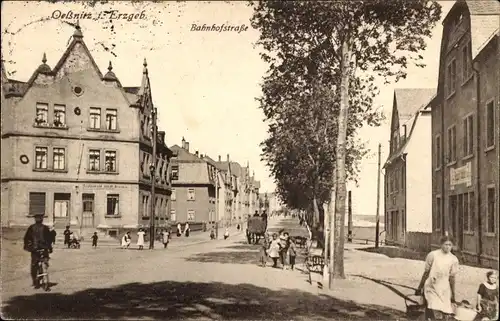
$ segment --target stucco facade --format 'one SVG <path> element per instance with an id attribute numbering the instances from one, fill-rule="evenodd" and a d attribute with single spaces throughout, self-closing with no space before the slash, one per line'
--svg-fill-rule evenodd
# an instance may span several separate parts
<path id="1" fill-rule="evenodd" d="M 60 228 L 69 223 L 74 228 L 92 231 L 99 229 L 103 231 L 137 227 L 149 222 L 150 205 L 145 205 L 142 195 L 150 195 L 151 178 L 148 165 L 144 165 L 143 153 L 151 153 L 151 134 L 143 120 L 149 118 L 153 109 L 147 67 L 145 62 L 141 87 L 123 87 L 114 73 L 110 61 L 107 74 L 103 75 L 95 63 L 83 40 L 81 31 L 78 26 L 65 53 L 53 69 L 48 66 L 45 54 L 41 64 L 30 79 L 26 82 L 2 79 L 3 100 L 2 105 L 2 164 L 1 168 L 2 184 L 2 226 L 23 226 L 33 223 L 32 214 L 45 213 L 47 223 Z M 161 131 L 157 139 L 157 153 L 156 176 L 157 196 L 155 210 L 158 222 L 166 223 L 170 191 L 169 158 L 171 154 L 164 142 L 164 135 Z"/>

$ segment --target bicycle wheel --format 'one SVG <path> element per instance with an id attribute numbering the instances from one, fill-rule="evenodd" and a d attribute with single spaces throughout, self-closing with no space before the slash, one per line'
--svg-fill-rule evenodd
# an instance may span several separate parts
<path id="1" fill-rule="evenodd" d="M 40 262 L 39 265 L 39 273 L 38 275 L 39 279 L 39 283 L 42 288 L 46 291 L 49 291 L 49 276 L 47 268 L 44 264 L 45 263 Z"/>

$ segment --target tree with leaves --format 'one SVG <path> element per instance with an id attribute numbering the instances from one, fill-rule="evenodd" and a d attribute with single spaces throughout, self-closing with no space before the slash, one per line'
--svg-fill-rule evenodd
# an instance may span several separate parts
<path id="1" fill-rule="evenodd" d="M 334 246 L 335 260 L 330 275 L 330 287 L 334 278 L 344 278 L 343 250 L 344 246 L 344 222 L 346 191 L 346 147 L 349 115 L 353 111 L 349 99 L 354 80 L 364 77 L 382 76 L 387 83 L 406 77 L 407 64 L 411 62 L 422 67 L 420 52 L 426 48 L 425 38 L 431 36 L 431 30 L 441 17 L 441 7 L 436 1 L 426 0 L 409 1 L 405 0 L 359 0 L 357 1 L 321 1 L 301 2 L 267 1 L 249 2 L 253 9 L 252 26 L 260 31 L 258 43 L 264 50 L 261 57 L 270 64 L 271 73 L 275 70 L 281 73 L 288 72 L 293 82 L 280 84 L 283 91 L 282 96 L 287 97 L 290 88 L 294 89 L 320 73 L 320 78 L 331 86 L 339 100 L 338 127 L 336 139 L 335 180 L 335 213 L 333 221 L 335 238 Z M 309 62 L 315 59 L 317 68 L 311 68 L 305 63 L 296 63 L 302 61 Z M 331 74 L 340 79 L 340 83 L 333 81 Z M 296 62 L 289 64 L 288 60 Z M 285 70 L 291 67 L 295 69 Z"/>

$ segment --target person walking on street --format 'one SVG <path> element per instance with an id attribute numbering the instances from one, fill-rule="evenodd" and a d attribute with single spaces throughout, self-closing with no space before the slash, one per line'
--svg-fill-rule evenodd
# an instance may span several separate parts
<path id="1" fill-rule="evenodd" d="M 266 267 L 267 259 L 267 251 L 269 247 L 270 244 L 269 239 L 269 235 L 265 235 L 265 237 L 262 245 L 261 246 L 259 253 L 259 263 L 262 267 Z"/>
<path id="2" fill-rule="evenodd" d="M 54 228 L 55 227 L 51 227 L 50 229 L 51 241 L 52 246 L 55 246 L 56 238 L 57 233 L 56 232 Z"/>
<path id="3" fill-rule="evenodd" d="M 289 262 L 291 270 L 294 270 L 294 268 L 296 257 L 297 252 L 296 251 L 296 247 L 295 242 L 293 238 L 289 238 L 288 245 L 288 252 Z"/>
<path id="4" fill-rule="evenodd" d="M 227 228 L 225 229 L 224 238 L 225 240 L 228 239 L 229 235 L 229 229 Z"/>
<path id="5" fill-rule="evenodd" d="M 143 250 L 144 246 L 144 240 L 145 232 L 141 229 L 140 228 L 138 234 L 137 232 L 138 238 L 137 243 L 139 250 Z"/>
<path id="6" fill-rule="evenodd" d="M 70 248 L 70 237 L 72 233 L 70 230 L 70 226 L 68 225 L 67 225 L 65 230 L 63 234 L 64 234 L 64 245 L 67 245 L 68 248 Z"/>
<path id="7" fill-rule="evenodd" d="M 280 246 L 280 250 L 279 255 L 281 264 L 283 269 L 286 269 L 287 262 L 288 242 L 289 236 L 287 232 L 282 232 L 279 238 Z"/>
<path id="8" fill-rule="evenodd" d="M 92 246 L 93 248 L 97 248 L 97 244 L 98 238 L 97 232 L 94 232 L 94 233 L 91 238 L 92 238 Z"/>
<path id="9" fill-rule="evenodd" d="M 456 256 L 450 252 L 453 247 L 453 237 L 446 235 L 441 238 L 441 248 L 430 252 L 427 256 L 425 262 L 425 269 L 418 287 L 416 291 L 416 295 L 421 295 L 423 289 L 423 295 L 427 305 L 426 312 L 426 319 L 437 320 L 452 320 L 453 312 L 452 304 L 455 303 L 455 288 L 456 282 L 455 278 L 459 268 L 459 262 Z"/>
<path id="10" fill-rule="evenodd" d="M 272 240 L 269 245 L 269 250 L 268 252 L 269 258 L 270 256 L 273 261 L 273 268 L 277 268 L 277 264 L 279 256 L 280 248 L 280 244 L 278 238 L 278 236 L 275 232 L 272 236 Z"/>
<path id="11" fill-rule="evenodd" d="M 182 233 L 182 230 L 181 225 L 179 222 L 177 225 L 177 237 L 180 237 Z"/>
<path id="12" fill-rule="evenodd" d="M 166 248 L 167 248 L 169 242 L 170 234 L 168 230 L 163 230 L 162 233 L 162 241 L 165 249 Z"/>
<path id="13" fill-rule="evenodd" d="M 190 228 L 188 222 L 186 222 L 185 225 L 184 233 L 186 237 L 189 237 L 190 232 Z"/>

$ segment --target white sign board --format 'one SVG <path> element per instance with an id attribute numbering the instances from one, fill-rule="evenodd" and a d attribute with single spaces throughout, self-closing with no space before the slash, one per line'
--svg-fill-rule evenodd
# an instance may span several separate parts
<path id="1" fill-rule="evenodd" d="M 468 162 L 467 164 L 461 167 L 455 169 L 451 168 L 450 171 L 450 189 L 454 189 L 455 185 L 466 184 L 467 188 L 468 187 L 472 186 L 472 179 L 471 162 Z"/>

